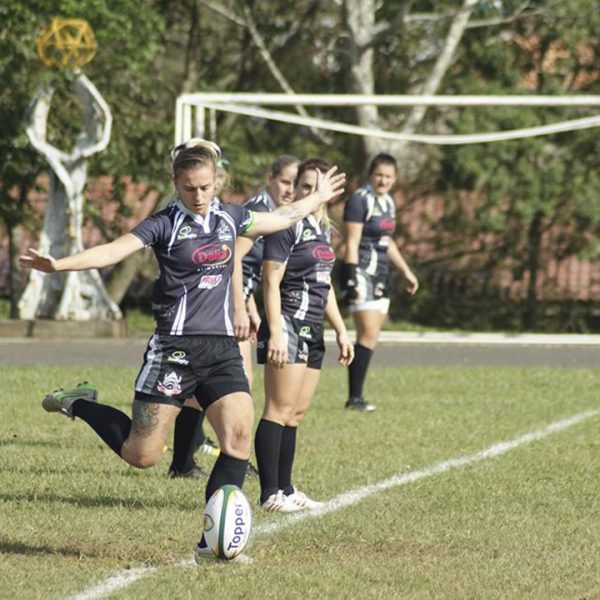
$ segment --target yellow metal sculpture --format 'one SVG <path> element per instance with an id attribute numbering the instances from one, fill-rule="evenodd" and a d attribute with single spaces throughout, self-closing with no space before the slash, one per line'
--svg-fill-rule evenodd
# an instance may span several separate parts
<path id="1" fill-rule="evenodd" d="M 36 50 L 40 59 L 46 67 L 59 67 L 71 69 L 77 69 L 90 62 L 93 58 L 97 49 L 97 44 L 92 30 L 87 20 L 75 18 L 63 18 L 55 17 L 38 38 L 36 45 Z"/>

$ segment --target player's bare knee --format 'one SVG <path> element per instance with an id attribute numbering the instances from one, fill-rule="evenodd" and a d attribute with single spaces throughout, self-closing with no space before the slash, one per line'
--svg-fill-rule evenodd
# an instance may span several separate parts
<path id="1" fill-rule="evenodd" d="M 157 452 L 140 451 L 135 449 L 131 449 L 124 447 L 121 454 L 122 458 L 129 464 L 134 467 L 140 469 L 146 469 L 153 466 L 158 463 L 161 453 Z"/>

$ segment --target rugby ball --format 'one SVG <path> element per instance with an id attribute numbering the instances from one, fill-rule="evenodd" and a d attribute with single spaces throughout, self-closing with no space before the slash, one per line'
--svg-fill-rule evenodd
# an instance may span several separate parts
<path id="1" fill-rule="evenodd" d="M 204 514 L 204 537 L 207 545 L 219 559 L 233 559 L 243 551 L 249 540 L 252 522 L 251 506 L 239 487 L 232 485 L 224 485 L 215 491 L 207 503 Z"/>

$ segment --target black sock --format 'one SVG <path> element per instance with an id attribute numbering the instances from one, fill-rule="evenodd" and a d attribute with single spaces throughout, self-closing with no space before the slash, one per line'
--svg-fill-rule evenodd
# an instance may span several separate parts
<path id="1" fill-rule="evenodd" d="M 128 438 L 132 421 L 126 414 L 110 406 L 84 400 L 75 400 L 71 406 L 72 414 L 88 423 L 100 437 L 117 455 L 121 456 L 121 451 L 124 441 Z"/>
<path id="2" fill-rule="evenodd" d="M 296 439 L 297 427 L 284 426 L 283 431 L 279 456 L 278 481 L 279 489 L 283 490 L 284 494 L 288 495 L 293 493 L 294 489 L 291 482 L 291 478 L 296 446 Z"/>
<path id="3" fill-rule="evenodd" d="M 199 415 L 198 423 L 193 437 L 192 444 L 195 452 L 197 451 L 204 442 L 206 437 L 203 426 L 205 415 L 204 411 L 197 411 Z"/>
<path id="4" fill-rule="evenodd" d="M 259 475 L 261 490 L 260 502 L 262 503 L 267 500 L 269 496 L 277 492 L 279 488 L 278 480 L 279 462 L 279 458 L 284 426 L 265 419 L 261 419 L 258 425 L 255 436 L 255 451 Z"/>
<path id="5" fill-rule="evenodd" d="M 238 459 L 221 452 L 216 460 L 212 471 L 206 486 L 205 497 L 206 503 L 215 491 L 220 487 L 227 484 L 235 485 L 241 489 L 244 482 L 247 468 L 248 460 Z"/>
<path id="6" fill-rule="evenodd" d="M 354 347 L 355 355 L 354 359 L 348 368 L 349 380 L 349 393 L 350 397 L 362 397 L 363 391 L 363 387 L 370 361 L 373 353 L 373 350 L 356 343 Z"/>
<path id="7" fill-rule="evenodd" d="M 189 472 L 195 466 L 194 455 L 196 448 L 194 444 L 198 429 L 201 429 L 201 412 L 191 407 L 184 406 L 175 421 L 173 444 L 173 457 L 169 470 L 181 473 Z"/>

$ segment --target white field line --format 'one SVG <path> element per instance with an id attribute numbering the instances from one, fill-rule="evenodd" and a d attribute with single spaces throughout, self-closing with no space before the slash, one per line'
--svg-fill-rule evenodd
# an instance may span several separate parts
<path id="1" fill-rule="evenodd" d="M 544 438 L 554 433 L 559 432 L 600 414 L 600 410 L 592 410 L 577 414 L 507 441 L 497 443 L 479 452 L 446 460 L 426 468 L 399 474 L 387 479 L 346 492 L 326 502 L 319 509 L 287 515 L 278 520 L 256 526 L 253 530 L 253 537 L 271 534 L 305 520 L 317 518 L 353 505 L 381 491 L 407 484 L 432 476 L 444 473 L 453 469 L 469 465 L 502 455 L 512 450 Z M 78 594 L 65 598 L 65 600 L 97 600 L 106 596 L 156 572 L 156 567 L 140 568 L 116 572 L 98 584 Z M 193 558 L 180 561 L 179 566 L 194 566 Z"/>

